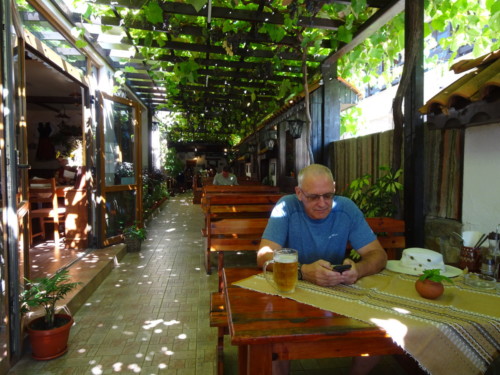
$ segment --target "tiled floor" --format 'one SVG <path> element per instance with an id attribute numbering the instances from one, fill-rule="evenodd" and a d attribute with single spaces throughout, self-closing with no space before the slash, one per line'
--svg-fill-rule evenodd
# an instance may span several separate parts
<path id="1" fill-rule="evenodd" d="M 208 313 L 210 292 L 217 290 L 217 274 L 207 276 L 204 269 L 202 252 L 203 242 L 200 232 L 203 221 L 200 206 L 191 204 L 191 195 L 188 193 L 171 198 L 148 226 L 148 239 L 144 242 L 141 253 L 127 253 L 75 315 L 75 324 L 71 332 L 68 352 L 62 357 L 49 361 L 34 361 L 29 355 L 28 347 L 23 359 L 8 373 L 12 375 L 141 374 L 183 374 L 210 375 L 215 374 L 215 353 L 216 329 L 209 327 Z M 292 363 L 292 374 L 347 374 L 349 359 L 319 360 L 296 361 Z M 405 374 L 391 358 L 387 358 L 374 370 L 373 374 Z M 236 374 L 236 350 L 226 341 L 226 374 Z M 226 257 L 226 265 L 255 264 L 255 256 L 234 255 Z"/>

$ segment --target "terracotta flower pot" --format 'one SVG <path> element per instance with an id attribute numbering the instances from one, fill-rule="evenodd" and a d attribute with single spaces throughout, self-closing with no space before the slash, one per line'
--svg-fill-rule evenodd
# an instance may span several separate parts
<path id="1" fill-rule="evenodd" d="M 418 293 L 423 297 L 429 299 L 435 299 L 442 295 L 444 291 L 444 287 L 442 283 L 432 281 L 428 279 L 422 280 L 416 280 L 415 287 Z"/>
<path id="2" fill-rule="evenodd" d="M 29 336 L 32 349 L 32 357 L 37 360 L 49 360 L 60 356 L 66 353 L 67 349 L 67 344 L 69 336 L 70 330 L 74 322 L 73 318 L 69 315 L 63 314 L 55 314 L 56 319 L 64 319 L 68 321 L 65 324 L 59 327 L 50 330 L 34 329 L 39 321 L 44 319 L 44 317 L 37 318 L 29 323 L 27 329 Z"/>

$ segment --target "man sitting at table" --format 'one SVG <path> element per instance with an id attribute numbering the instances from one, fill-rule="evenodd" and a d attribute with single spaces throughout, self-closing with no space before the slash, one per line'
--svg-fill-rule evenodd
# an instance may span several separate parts
<path id="1" fill-rule="evenodd" d="M 293 195 L 286 195 L 279 200 L 273 210 L 262 238 L 257 256 L 257 264 L 262 267 L 265 262 L 273 258 L 273 250 L 288 247 L 298 250 L 299 258 L 299 278 L 321 286 L 333 286 L 339 284 L 353 284 L 361 277 L 377 273 L 385 267 L 387 260 L 387 255 L 356 204 L 346 197 L 335 196 L 335 183 L 331 171 L 325 165 L 313 164 L 302 169 L 298 176 L 298 184 Z M 366 374 L 378 363 L 379 357 L 354 357 L 350 374 Z M 285 374 L 289 372 L 289 361 L 274 361 L 273 366 L 273 374 Z M 361 260 L 357 263 L 345 257 L 345 249 L 348 241 L 361 256 Z M 332 265 L 350 264 L 352 268 L 341 273 L 332 270 Z"/>
<path id="2" fill-rule="evenodd" d="M 236 177 L 234 174 L 230 173 L 230 169 L 228 166 L 224 166 L 221 173 L 216 174 L 213 180 L 213 185 L 238 185 L 238 182 Z"/>

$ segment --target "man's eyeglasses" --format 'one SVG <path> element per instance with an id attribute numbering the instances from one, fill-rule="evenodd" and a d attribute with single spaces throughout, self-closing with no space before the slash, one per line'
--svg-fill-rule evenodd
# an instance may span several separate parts
<path id="1" fill-rule="evenodd" d="M 325 200 L 330 201 L 332 200 L 335 194 L 333 192 L 321 194 L 309 194 L 305 193 L 302 189 L 300 189 L 301 191 L 304 195 L 309 201 L 319 201 L 321 197 L 322 198 Z"/>

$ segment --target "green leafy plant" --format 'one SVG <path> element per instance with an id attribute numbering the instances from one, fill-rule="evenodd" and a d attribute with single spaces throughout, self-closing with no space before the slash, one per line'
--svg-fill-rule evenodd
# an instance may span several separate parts
<path id="1" fill-rule="evenodd" d="M 349 254 L 349 258 L 356 262 L 360 260 L 361 260 L 361 256 L 355 249 L 351 249 L 351 250 Z"/>
<path id="2" fill-rule="evenodd" d="M 394 196 L 398 198 L 397 194 L 403 189 L 403 185 L 398 181 L 402 175 L 402 168 L 393 173 L 389 167 L 382 166 L 378 169 L 387 172 L 372 183 L 372 175 L 368 174 L 354 180 L 350 183 L 346 192 L 342 194 L 348 197 L 354 201 L 365 215 L 367 217 L 392 217 L 396 211 L 396 207 L 393 201 Z"/>
<path id="3" fill-rule="evenodd" d="M 164 168 L 168 175 L 175 178 L 178 174 L 182 172 L 184 168 L 184 164 L 183 163 L 178 156 L 175 148 L 169 148 L 167 152 L 165 157 Z"/>
<path id="4" fill-rule="evenodd" d="M 26 279 L 26 283 L 24 291 L 20 295 L 20 308 L 21 314 L 25 314 L 34 309 L 39 307 L 43 307 L 45 311 L 44 321 L 44 325 L 43 329 L 50 329 L 55 328 L 55 315 L 56 303 L 65 297 L 66 295 L 80 284 L 79 282 L 67 282 L 70 278 L 67 268 L 54 274 L 53 276 L 40 278 L 33 281 Z"/>
<path id="5" fill-rule="evenodd" d="M 146 228 L 142 227 L 139 227 L 137 223 L 135 223 L 132 225 L 123 228 L 122 234 L 127 238 L 142 240 L 146 239 L 147 232 Z"/>
<path id="6" fill-rule="evenodd" d="M 133 163 L 129 162 L 122 162 L 118 164 L 116 168 L 115 175 L 121 177 L 133 177 L 134 175 L 134 167 Z"/>
<path id="7" fill-rule="evenodd" d="M 422 275 L 419 278 L 420 281 L 428 280 L 439 283 L 446 281 L 450 283 L 451 284 L 453 284 L 453 281 L 449 278 L 443 275 L 441 275 L 441 270 L 439 269 L 430 269 L 428 270 L 424 270 Z"/>

